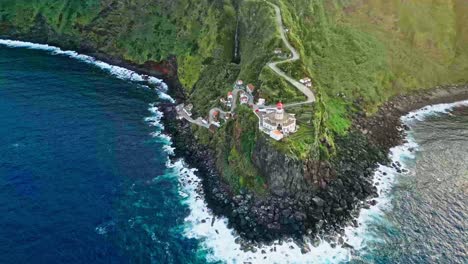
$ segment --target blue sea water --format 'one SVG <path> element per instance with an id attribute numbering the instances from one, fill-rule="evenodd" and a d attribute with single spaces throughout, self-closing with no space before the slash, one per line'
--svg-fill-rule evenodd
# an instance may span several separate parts
<path id="1" fill-rule="evenodd" d="M 197 240 L 185 238 L 181 230 L 188 208 L 181 203 L 176 179 L 166 165 L 168 155 L 163 148 L 168 143 L 162 138 L 153 136 L 158 129 L 155 114 L 148 110 L 151 104 L 161 101 L 156 93 L 137 83 L 121 80 L 94 66 L 62 56 L 52 56 L 43 51 L 0 47 L 0 263 L 196 263 Z"/>
<path id="2" fill-rule="evenodd" d="M 392 149 L 391 158 L 402 162 L 409 172 L 402 174 L 382 165 L 377 172 L 375 181 L 381 194 L 377 206 L 362 211 L 358 219 L 359 228 L 346 227 L 345 241 L 355 248 L 333 247 L 325 241 L 304 255 L 294 242 L 279 242 L 245 253 L 235 242 L 236 234 L 227 227 L 226 219 L 213 219 L 199 190 L 199 179 L 182 162 L 167 162 L 171 151 L 169 138 L 161 135 L 162 127 L 157 106 L 162 100 L 172 100 L 163 94 L 165 84 L 150 78 L 157 91 L 149 90 L 141 77 L 121 68 L 113 68 L 92 58 L 46 46 L 27 43 L 0 41 L 16 48 L 0 47 L 0 263 L 204 263 L 208 262 L 249 263 L 468 263 L 466 221 L 468 217 L 467 191 L 468 173 L 468 112 L 461 111 L 454 115 L 436 115 L 452 109 L 453 105 L 431 106 L 404 117 L 404 121 L 412 127 L 407 144 Z"/>

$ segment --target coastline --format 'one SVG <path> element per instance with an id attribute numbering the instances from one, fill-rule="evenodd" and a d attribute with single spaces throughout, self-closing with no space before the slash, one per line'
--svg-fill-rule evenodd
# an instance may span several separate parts
<path id="1" fill-rule="evenodd" d="M 299 221 L 288 223 L 291 229 L 276 233 L 268 229 L 259 231 L 258 227 L 247 222 L 242 225 L 237 213 L 232 214 L 236 209 L 247 210 L 249 206 L 259 211 L 262 206 L 269 207 L 287 208 L 294 212 L 309 214 L 309 212 L 302 212 L 294 206 L 291 208 L 290 204 L 295 204 L 298 200 L 293 196 L 274 197 L 266 201 L 262 200 L 256 200 L 253 194 L 245 193 L 235 196 L 231 193 L 229 187 L 221 181 L 216 169 L 215 154 L 204 146 L 199 146 L 193 139 L 190 125 L 186 123 L 170 123 L 175 117 L 174 111 L 169 108 L 163 109 L 166 128 L 170 134 L 174 136 L 174 142 L 176 157 L 183 158 L 190 166 L 198 169 L 198 175 L 203 179 L 203 187 L 206 198 L 215 215 L 228 217 L 231 225 L 249 240 L 265 242 L 283 238 L 288 235 L 300 240 L 303 234 L 321 233 L 308 227 L 297 231 L 295 225 L 301 225 L 305 223 L 299 219 L 303 216 L 298 214 Z M 396 97 L 382 106 L 377 114 L 369 118 L 356 119 L 355 130 L 367 130 L 366 136 L 372 144 L 376 144 L 385 155 L 376 161 L 364 166 L 364 177 L 356 178 L 365 184 L 355 188 L 366 190 L 358 197 L 360 202 L 377 196 L 377 192 L 371 183 L 372 179 L 371 175 L 377 168 L 378 164 L 387 164 L 386 156 L 392 148 L 404 143 L 404 133 L 405 127 L 401 122 L 400 118 L 412 111 L 428 105 L 460 101 L 468 99 L 468 86 L 461 85 L 457 86 L 448 86 L 440 87 L 435 90 L 421 92 L 416 94 Z M 331 233 L 343 233 L 341 226 L 353 223 L 353 218 L 344 216 L 328 226 L 323 226 Z M 356 215 L 362 206 L 367 208 L 369 204 L 360 205 L 358 201 L 354 201 L 354 207 L 350 211 L 350 215 Z M 340 185 L 346 179 L 341 179 Z M 326 198 L 325 203 L 330 202 Z M 371 200 L 370 205 L 375 204 Z M 265 217 L 261 213 L 259 217 Z M 286 216 L 290 218 L 291 214 Z"/>
<path id="2" fill-rule="evenodd" d="M 213 208 L 213 212 L 217 215 L 226 215 L 234 207 L 245 201 L 253 200 L 254 196 L 250 198 L 251 194 L 246 193 L 240 197 L 232 197 L 229 187 L 222 182 L 216 171 L 216 161 L 209 157 L 214 157 L 210 150 L 196 144 L 190 131 L 190 125 L 175 120 L 175 113 L 172 102 L 160 106 L 164 116 L 165 131 L 170 133 L 173 137 L 176 158 L 184 158 L 191 167 L 197 168 L 201 177 L 208 204 Z M 401 127 L 400 118 L 411 111 L 428 105 L 458 101 L 468 98 L 468 86 L 449 86 L 408 96 L 399 96 L 383 105 L 376 115 L 370 118 L 364 118 L 356 123 L 361 125 L 360 130 L 369 129 L 368 137 L 382 148 L 387 148 L 386 154 L 390 148 L 401 144 L 403 140 L 403 133 Z M 339 227 L 353 219 L 343 219 L 335 225 L 331 225 L 330 229 L 335 227 L 335 233 L 343 233 L 344 229 Z M 283 237 L 285 233 L 279 233 L 279 236 L 251 238 L 247 238 L 266 242 L 270 240 Z M 366 181 L 366 186 L 371 184 L 372 174 L 377 165 L 375 164 L 374 170 L 367 172 L 368 176 L 360 179 Z M 286 204 L 295 203 L 294 197 L 279 197 L 274 203 L 281 199 Z M 298 239 L 308 230 L 297 231 L 292 228 L 292 235 Z M 180 88 L 170 86 L 169 94 L 177 93 Z M 375 189 L 365 197 L 360 200 L 364 200 L 376 194 Z M 224 206 L 221 204 L 232 203 L 229 199 L 234 201 L 233 206 Z M 301 221 L 287 224 L 293 226 L 300 224 Z M 245 250 L 250 250 L 248 244 Z M 361 206 L 368 207 L 369 203 Z M 254 229 L 249 226 L 248 231 Z M 233 227 L 240 228 L 234 224 Z M 127 65 L 120 64 L 124 67 Z M 179 101 L 184 99 L 178 98 Z"/>
<path id="3" fill-rule="evenodd" d="M 363 117 L 357 117 L 354 125 L 354 129 L 362 131 L 368 131 L 366 133 L 372 142 L 388 150 L 403 143 L 402 130 L 408 129 L 402 125 L 400 118 L 413 111 L 432 105 L 458 102 L 468 99 L 468 84 L 462 85 L 451 85 L 437 86 L 433 88 L 407 95 L 396 96 L 389 101 L 383 104 L 375 114 L 371 118 Z"/>
<path id="4" fill-rule="evenodd" d="M 285 263 L 309 263 L 311 258 L 319 262 L 332 263 L 354 259 L 357 252 L 366 252 L 367 242 L 372 241 L 373 237 L 369 237 L 368 228 L 383 217 L 386 210 L 391 210 L 391 198 L 389 194 L 395 183 L 398 175 L 408 173 L 403 160 L 415 158 L 414 154 L 417 144 L 408 137 L 405 131 L 401 130 L 398 134 L 400 142 L 407 142 L 393 147 L 388 150 L 390 162 L 385 165 L 379 165 L 373 174 L 372 185 L 376 187 L 380 197 L 367 199 L 367 203 L 362 204 L 363 210 L 353 212 L 353 220 L 351 225 L 347 224 L 344 227 L 344 232 L 337 234 L 336 240 L 321 236 L 314 240 L 281 239 L 268 243 L 255 244 L 242 242 L 237 234 L 224 233 L 219 221 L 231 228 L 226 218 L 221 216 L 219 219 L 211 221 L 216 224 L 209 226 L 210 218 L 204 218 L 209 223 L 200 222 L 201 216 L 212 216 L 215 212 L 200 210 L 199 198 L 208 194 L 203 191 L 198 191 L 197 197 L 190 202 L 198 204 L 192 207 L 201 212 L 194 212 L 188 217 L 190 222 L 195 224 L 195 230 L 190 233 L 192 237 L 209 240 L 204 245 L 204 250 L 213 250 L 211 258 L 215 261 L 225 260 L 229 263 L 239 261 L 255 261 L 255 263 L 278 263 L 274 261 L 279 257 L 285 260 Z M 452 110 L 458 110 L 452 105 L 458 105 L 452 101 L 459 102 L 463 99 L 468 99 L 468 86 L 442 87 L 435 94 L 446 94 L 445 89 L 451 90 L 451 96 L 434 96 L 433 104 L 425 105 L 408 104 L 404 115 L 397 117 L 399 125 L 404 124 L 408 121 L 419 121 L 426 116 L 439 113 L 447 113 Z M 410 101 L 422 102 L 414 94 Z M 202 169 L 197 175 L 201 176 L 204 167 L 198 167 Z M 446 102 L 450 104 L 433 105 Z M 418 114 L 411 114 L 416 109 Z"/>

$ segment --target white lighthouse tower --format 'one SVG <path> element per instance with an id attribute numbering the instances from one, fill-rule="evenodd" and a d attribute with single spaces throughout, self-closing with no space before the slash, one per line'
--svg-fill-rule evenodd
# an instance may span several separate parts
<path id="1" fill-rule="evenodd" d="M 281 102 L 278 102 L 276 106 L 275 119 L 278 120 L 283 120 L 284 116 L 284 112 L 283 105 Z"/>

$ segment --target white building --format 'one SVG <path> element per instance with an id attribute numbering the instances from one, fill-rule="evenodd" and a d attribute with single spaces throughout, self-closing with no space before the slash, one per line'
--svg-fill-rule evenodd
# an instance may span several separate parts
<path id="1" fill-rule="evenodd" d="M 253 94 L 255 90 L 255 86 L 252 84 L 248 84 L 247 87 L 247 92 L 250 92 L 248 93 Z"/>
<path id="2" fill-rule="evenodd" d="M 307 87 L 311 88 L 312 86 L 312 80 L 310 78 L 306 77 L 307 78 L 301 79 L 298 81 L 303 84 Z"/>
<path id="3" fill-rule="evenodd" d="M 258 106 L 262 106 L 265 105 L 265 99 L 263 98 L 259 98 L 257 104 Z"/>
<path id="4" fill-rule="evenodd" d="M 247 104 L 249 100 L 248 96 L 244 93 L 242 92 L 240 96 L 240 103 L 243 104 Z"/>
<path id="5" fill-rule="evenodd" d="M 235 88 L 241 89 L 242 88 L 244 83 L 243 80 L 237 80 L 235 84 Z"/>
<path id="6" fill-rule="evenodd" d="M 296 119 L 294 114 L 289 114 L 284 111 L 283 105 L 280 101 L 274 110 L 269 110 L 263 115 L 262 122 L 262 126 L 263 130 L 272 131 L 277 130 L 284 134 L 294 133 L 297 129 L 296 124 Z M 269 136 L 272 136 L 271 132 Z"/>

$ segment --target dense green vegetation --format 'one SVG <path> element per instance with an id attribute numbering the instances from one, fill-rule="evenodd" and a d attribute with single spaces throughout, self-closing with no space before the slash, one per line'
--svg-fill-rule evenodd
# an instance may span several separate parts
<path id="1" fill-rule="evenodd" d="M 257 128 L 258 120 L 251 110 L 245 106 L 240 106 L 237 113 L 238 118 L 230 120 L 227 123 L 214 133 L 202 128 L 194 127 L 198 141 L 205 145 L 212 145 L 216 151 L 217 165 L 220 170 L 225 180 L 232 187 L 235 192 L 245 188 L 252 190 L 259 194 L 263 194 L 266 192 L 264 178 L 258 172 L 252 163 L 252 157 L 257 138 L 259 134 Z"/>
<path id="2" fill-rule="evenodd" d="M 465 26 L 468 22 L 468 2 L 461 0 L 426 1 L 422 0 L 409 1 L 389 0 L 365 1 L 361 0 L 346 1 L 298 0 L 294 1 L 276 0 L 282 6 L 285 23 L 290 29 L 289 37 L 302 55 L 302 61 L 289 65 L 281 65 L 285 71 L 296 77 L 310 72 L 320 100 L 316 106 L 315 120 L 316 148 L 333 149 L 333 137 L 345 133 L 350 124 L 350 114 L 354 108 L 364 109 L 370 114 L 383 102 L 394 95 L 450 83 L 463 83 L 468 81 L 468 31 Z"/>
<path id="3" fill-rule="evenodd" d="M 281 7 L 285 24 L 290 30 L 288 37 L 301 55 L 301 61 L 280 65 L 285 72 L 298 79 L 307 75 L 312 78 L 318 101 L 313 107 L 300 107 L 293 110 L 297 115 L 300 128 L 299 132 L 279 143 L 271 142 L 279 151 L 302 158 L 328 158 L 335 153 L 335 138 L 344 137 L 351 124 L 351 114 L 358 109 L 372 115 L 378 106 L 394 95 L 450 83 L 468 82 L 468 2 L 464 0 L 411 1 L 389 0 L 293 0 L 271 0 Z M 234 81 L 239 78 L 256 86 L 258 94 L 270 103 L 277 101 L 290 102 L 303 100 L 304 96 L 265 66 L 268 61 L 276 59 L 271 52 L 278 47 L 284 48 L 274 19 L 274 10 L 263 1 L 253 0 L 128 0 L 124 1 L 112 0 L 18 0 L 0 2 L 0 36 L 44 36 L 44 41 L 72 48 L 84 47 L 138 64 L 154 61 L 158 62 L 176 56 L 178 64 L 178 76 L 188 95 L 188 100 L 194 104 L 196 113 L 204 117 L 210 108 L 219 105 L 219 99 L 231 89 Z M 217 150 L 219 165 L 227 181 L 237 189 L 245 187 L 262 191 L 263 183 L 251 162 L 252 148 L 259 133 L 256 129 L 256 118 L 246 108 L 239 112 L 239 118 L 229 122 L 215 134 L 203 129 L 195 128 L 197 139 L 204 144 L 214 146 Z M 239 33 L 240 63 L 234 63 L 235 38 L 236 28 Z"/>

